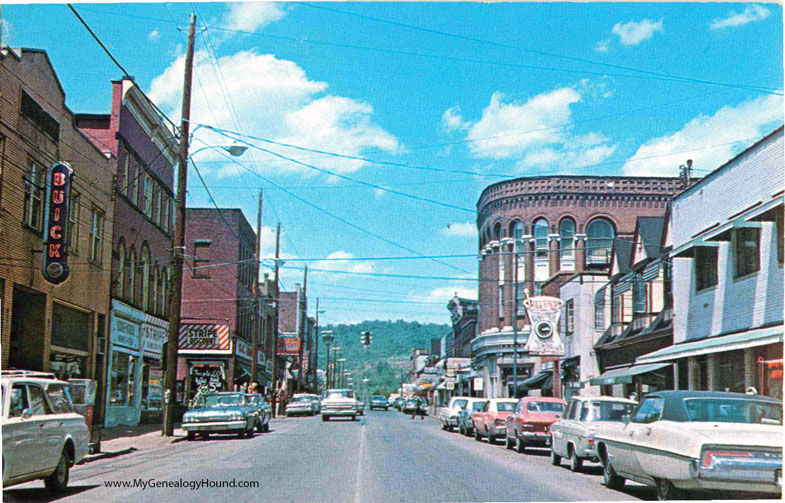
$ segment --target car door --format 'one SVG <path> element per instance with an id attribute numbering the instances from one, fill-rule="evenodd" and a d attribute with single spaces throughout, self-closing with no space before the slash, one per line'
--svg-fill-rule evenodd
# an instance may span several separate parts
<path id="1" fill-rule="evenodd" d="M 662 450 L 664 442 L 669 439 L 662 439 L 662 435 L 658 430 L 658 426 L 661 421 L 664 403 L 664 399 L 660 397 L 646 398 L 646 401 L 651 401 L 651 406 L 643 422 L 636 423 L 637 427 L 634 436 L 636 441 L 634 451 L 639 468 L 644 476 L 651 477 L 652 475 L 662 471 L 661 463 L 668 463 L 668 459 Z"/>
<path id="2" fill-rule="evenodd" d="M 8 416 L 3 425 L 3 440 L 4 480 L 29 473 L 33 467 L 32 459 L 35 447 L 32 443 L 36 441 L 35 432 L 29 426 L 28 421 L 22 419 L 23 412 L 29 408 L 29 404 L 26 385 L 17 383 L 12 385 L 9 391 L 9 407 Z"/>
<path id="3" fill-rule="evenodd" d="M 618 472 L 622 472 L 637 476 L 646 476 L 642 470 L 639 461 L 639 453 L 649 448 L 646 432 L 650 429 L 650 423 L 659 419 L 662 410 L 663 398 L 656 396 L 651 396 L 644 399 L 623 429 L 621 435 L 624 441 L 624 448 L 620 450 L 622 460 L 613 463 Z"/>
<path id="4" fill-rule="evenodd" d="M 63 418 L 59 415 L 53 413 L 45 397 L 45 392 L 41 386 L 32 383 L 28 385 L 28 394 L 30 402 L 30 407 L 33 412 L 33 417 L 37 423 L 40 437 L 41 449 L 39 452 L 39 458 L 41 462 L 41 469 L 47 469 L 54 468 L 58 463 L 64 436 L 63 428 L 64 424 Z"/>
<path id="5" fill-rule="evenodd" d="M 579 407 L 580 402 L 574 399 L 573 398 L 568 406 L 564 416 L 558 421 L 551 426 L 552 442 L 553 451 L 562 456 L 567 456 L 567 446 L 571 433 L 571 423 L 574 411 Z"/>

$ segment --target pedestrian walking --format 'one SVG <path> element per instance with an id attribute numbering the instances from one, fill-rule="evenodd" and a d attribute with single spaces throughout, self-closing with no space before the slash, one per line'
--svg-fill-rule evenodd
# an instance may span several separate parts
<path id="1" fill-rule="evenodd" d="M 416 406 L 414 411 L 412 414 L 411 419 L 413 420 L 416 415 L 420 416 L 421 420 L 424 420 L 425 410 L 425 405 L 420 397 L 416 398 Z"/>

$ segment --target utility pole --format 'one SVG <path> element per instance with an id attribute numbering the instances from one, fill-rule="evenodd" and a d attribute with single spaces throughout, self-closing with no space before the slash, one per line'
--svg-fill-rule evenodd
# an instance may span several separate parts
<path id="1" fill-rule="evenodd" d="M 300 350 L 298 380 L 298 391 L 302 392 L 304 387 L 303 380 L 304 358 L 306 352 L 310 350 L 310 344 L 308 332 L 307 303 L 307 276 L 308 274 L 307 263 L 304 268 L 304 276 L 302 294 L 302 299 L 298 299 L 300 321 Z"/>
<path id="2" fill-rule="evenodd" d="M 272 373 L 273 384 L 272 385 L 273 390 L 272 417 L 276 417 L 276 402 L 278 393 L 277 374 L 278 347 L 279 315 L 279 264 L 280 240 L 280 221 L 277 225 L 276 236 L 275 261 L 274 278 L 275 293 L 274 302 L 275 307 L 274 314 L 273 341 L 273 350 Z"/>
<path id="3" fill-rule="evenodd" d="M 262 223 L 263 190 L 260 189 L 258 202 L 257 225 L 257 232 L 254 264 L 255 270 L 253 275 L 254 279 L 253 291 L 254 295 L 253 332 L 252 348 L 251 382 L 257 382 L 258 372 L 258 359 L 260 323 L 260 299 L 259 276 L 261 245 Z"/>
<path id="4" fill-rule="evenodd" d="M 315 336 L 315 341 L 313 355 L 313 360 L 309 366 L 309 370 L 313 377 L 312 381 L 314 386 L 314 390 L 318 395 L 318 359 L 319 333 L 319 297 L 316 300 L 316 308 L 315 331 L 314 338 Z"/>
<path id="5" fill-rule="evenodd" d="M 183 266 L 185 251 L 185 235 L 186 200 L 191 92 L 193 68 L 196 15 L 192 12 L 189 24 L 185 65 L 180 135 L 180 143 L 175 218 L 173 261 L 169 301 L 169 321 L 167 337 L 167 364 L 165 384 L 164 436 L 174 436 L 174 405 L 177 401 L 176 390 L 177 361 L 181 310 Z"/>
<path id="6" fill-rule="evenodd" d="M 518 369 L 517 360 L 518 351 L 517 332 L 518 310 L 518 254 L 513 243 L 514 267 L 513 275 L 514 277 L 514 283 L 513 287 L 514 291 L 513 298 L 513 349 L 514 363 L 513 367 L 514 371 L 514 382 L 513 397 L 518 399 Z"/>

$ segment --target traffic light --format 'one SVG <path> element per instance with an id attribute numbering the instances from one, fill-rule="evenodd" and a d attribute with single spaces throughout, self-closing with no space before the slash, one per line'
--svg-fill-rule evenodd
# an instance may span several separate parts
<path id="1" fill-rule="evenodd" d="M 371 332 L 367 331 L 361 333 L 361 344 L 365 347 L 367 348 L 371 343 Z"/>

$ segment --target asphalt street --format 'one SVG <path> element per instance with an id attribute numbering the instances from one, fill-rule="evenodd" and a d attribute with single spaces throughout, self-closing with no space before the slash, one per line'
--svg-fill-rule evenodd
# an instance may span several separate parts
<path id="1" fill-rule="evenodd" d="M 653 489 L 631 483 L 621 492 L 603 487 L 600 466 L 588 464 L 584 473 L 572 473 L 565 465 L 559 468 L 550 465 L 549 450 L 532 450 L 533 454 L 520 454 L 497 445 L 441 430 L 437 421 L 432 418 L 411 420 L 396 410 L 370 411 L 357 421 L 338 419 L 323 423 L 318 416 L 273 420 L 271 432 L 244 439 L 215 435 L 208 440 L 186 441 L 77 466 L 72 471 L 68 492 L 54 499 L 39 482 L 8 488 L 4 493 L 5 501 L 113 502 L 117 501 L 172 502 L 332 502 L 345 503 L 522 501 L 596 501 L 656 499 Z M 141 487 L 140 483 L 152 481 L 158 484 L 180 485 L 185 487 Z M 249 480 L 258 487 L 238 487 Z M 186 486 L 200 483 L 209 485 L 191 488 Z M 108 487 L 123 484 L 129 487 Z"/>

